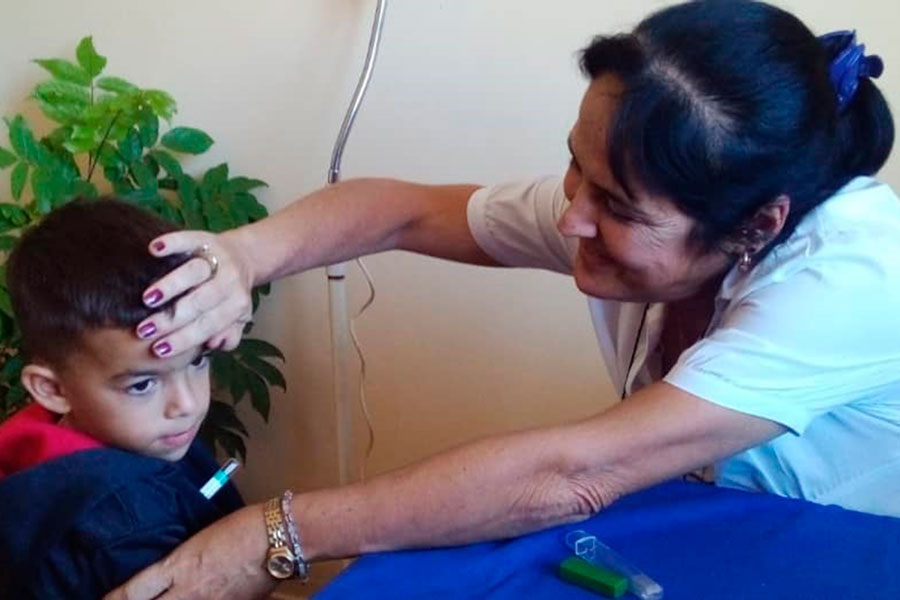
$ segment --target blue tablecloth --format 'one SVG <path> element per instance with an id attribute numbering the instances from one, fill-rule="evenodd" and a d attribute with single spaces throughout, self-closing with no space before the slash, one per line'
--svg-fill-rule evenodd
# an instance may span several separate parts
<path id="1" fill-rule="evenodd" d="M 585 529 L 621 553 L 664 586 L 666 600 L 852 600 L 900 600 L 900 519 L 881 517 L 762 494 L 752 494 L 681 481 L 668 483 L 628 496 L 588 521 L 538 532 L 512 540 L 441 549 L 385 553 L 363 557 L 314 597 L 318 600 L 359 599 L 511 599 L 538 598 L 595 599 L 601 596 L 561 581 L 556 574 L 556 565 L 570 553 L 562 542 L 566 531 Z"/>

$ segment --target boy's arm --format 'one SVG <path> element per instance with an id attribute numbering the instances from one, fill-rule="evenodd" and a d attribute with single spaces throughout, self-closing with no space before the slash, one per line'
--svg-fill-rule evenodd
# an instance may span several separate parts
<path id="1" fill-rule="evenodd" d="M 64 537 L 46 557 L 38 571 L 36 580 L 31 587 L 30 594 L 36 598 L 98 598 L 128 580 L 131 576 L 147 566 L 163 558 L 191 534 L 182 523 L 173 522 L 163 525 L 157 525 L 150 529 L 139 529 L 128 535 L 111 539 L 98 538 L 95 533 L 77 530 Z M 103 511 L 105 516 L 109 516 L 108 511 Z"/>
<path id="2" fill-rule="evenodd" d="M 178 466 L 168 465 L 161 470 L 153 469 L 105 494 L 87 510 L 44 558 L 37 579 L 37 587 L 47 590 L 35 597 L 84 598 L 96 599 L 120 585 L 142 569 L 162 559 L 190 536 L 244 503 L 230 482 L 210 501 L 200 494 L 196 479 L 214 471 L 216 465 L 212 457 L 194 447 Z"/>

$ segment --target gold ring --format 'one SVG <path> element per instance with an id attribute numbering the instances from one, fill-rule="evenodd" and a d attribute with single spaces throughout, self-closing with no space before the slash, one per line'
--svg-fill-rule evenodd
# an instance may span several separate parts
<path id="1" fill-rule="evenodd" d="M 210 269 L 210 274 L 207 280 L 214 278 L 217 274 L 219 263 L 218 258 L 212 253 L 208 244 L 202 244 L 202 245 L 194 249 L 191 254 L 192 257 L 204 260 L 208 265 Z"/>

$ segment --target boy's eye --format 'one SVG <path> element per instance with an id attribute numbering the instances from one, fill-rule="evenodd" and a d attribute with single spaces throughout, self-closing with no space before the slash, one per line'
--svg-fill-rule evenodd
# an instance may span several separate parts
<path id="1" fill-rule="evenodd" d="M 148 379 L 141 380 L 128 386 L 126 392 L 131 395 L 144 395 L 150 392 L 156 386 L 156 381 L 153 379 L 148 378 Z"/>
<path id="2" fill-rule="evenodd" d="M 198 356 L 191 362 L 191 366 L 197 368 L 201 368 L 205 367 L 208 363 L 209 359 L 209 354 L 205 353 Z"/>

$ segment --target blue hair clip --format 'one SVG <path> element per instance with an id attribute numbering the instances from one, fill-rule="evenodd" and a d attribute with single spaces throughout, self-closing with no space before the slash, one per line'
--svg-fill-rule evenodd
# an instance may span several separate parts
<path id="1" fill-rule="evenodd" d="M 834 47 L 837 52 L 830 65 L 829 75 L 836 94 L 839 114 L 843 112 L 849 105 L 856 93 L 860 79 L 866 77 L 877 78 L 882 74 L 884 66 L 881 58 L 877 55 L 865 56 L 865 45 L 856 43 L 856 31 L 837 31 L 819 37 L 820 41 L 827 47 Z"/>

